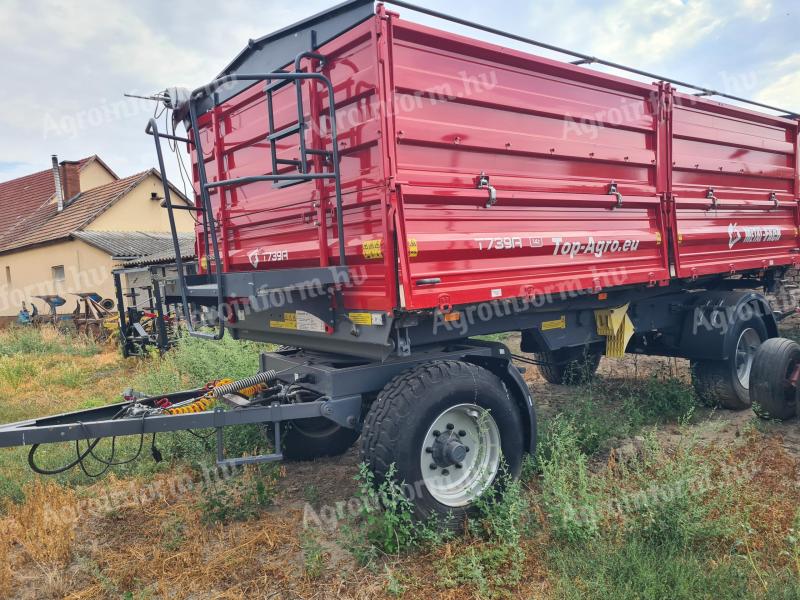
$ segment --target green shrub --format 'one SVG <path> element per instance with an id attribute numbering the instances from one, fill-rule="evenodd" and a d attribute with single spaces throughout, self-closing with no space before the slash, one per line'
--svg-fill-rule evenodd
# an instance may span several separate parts
<path id="1" fill-rule="evenodd" d="M 625 515 L 627 534 L 650 544 L 673 548 L 677 551 L 711 549 L 716 543 L 733 536 L 736 527 L 735 518 L 726 508 L 732 505 L 737 481 L 729 478 L 713 478 L 712 465 L 690 447 L 680 447 L 670 456 L 657 462 L 654 467 L 635 468 L 630 474 L 633 483 L 640 491 L 637 496 L 639 501 L 628 507 L 630 514 Z M 656 444 L 651 451 L 662 453 Z"/>
<path id="2" fill-rule="evenodd" d="M 378 484 L 366 464 L 361 463 L 356 479 L 358 486 L 356 496 L 358 507 L 357 513 L 343 529 L 346 544 L 352 554 L 360 564 L 373 566 L 379 558 L 389 555 L 396 556 L 416 548 L 428 546 L 435 541 L 447 539 L 448 533 L 434 521 L 423 523 L 416 521 L 413 514 L 413 504 L 404 492 L 403 483 L 395 480 L 396 471 L 394 465 L 390 467 L 385 480 Z"/>
<path id="3" fill-rule="evenodd" d="M 38 370 L 33 363 L 24 359 L 16 357 L 11 358 L 0 356 L 0 382 L 14 388 L 18 387 L 24 382 L 30 379 L 38 374 Z"/>
<path id="4" fill-rule="evenodd" d="M 528 524 L 529 504 L 519 481 L 514 481 L 508 474 L 502 473 L 499 487 L 488 490 L 477 501 L 478 516 L 471 520 L 469 532 L 476 537 L 477 542 L 458 549 L 453 557 L 440 560 L 437 565 L 439 587 L 450 588 L 465 585 L 473 587 L 481 597 L 505 596 L 513 591 L 523 578 L 525 555 L 522 545 L 522 539 Z"/>
<path id="5" fill-rule="evenodd" d="M 55 354 L 65 354 L 79 356 L 91 356 L 100 352 L 100 346 L 91 338 L 77 333 L 73 330 L 66 328 L 57 329 L 51 326 L 34 327 L 30 326 L 23 327 L 13 326 L 0 332 L 0 356 L 6 356 L 30 354 L 40 355 Z"/>
<path id="6" fill-rule="evenodd" d="M 649 425 L 686 421 L 692 416 L 697 400 L 691 385 L 671 377 L 657 374 L 644 380 L 620 381 L 591 380 L 576 388 L 572 401 L 561 410 L 564 417 L 572 423 L 578 446 L 583 453 L 591 455 L 605 448 L 613 441 L 633 436 Z"/>
<path id="7" fill-rule="evenodd" d="M 594 542 L 586 546 L 563 546 L 550 549 L 548 556 L 555 580 L 555 597 L 578 600 L 619 598 L 689 600 L 702 599 L 715 600 L 720 598 L 731 599 L 752 597 L 745 566 L 734 562 L 709 562 L 706 557 L 694 553 L 678 552 L 673 548 L 657 545 L 635 537 L 619 545 L 610 544 L 606 541 Z"/>
<path id="8" fill-rule="evenodd" d="M 599 523 L 598 498 L 589 472 L 587 458 L 581 448 L 579 435 L 572 421 L 559 415 L 549 421 L 539 444 L 537 462 L 541 475 L 541 505 L 548 518 L 552 534 L 555 539 L 573 543 L 585 542 L 597 536 L 599 532 Z"/>
<path id="9" fill-rule="evenodd" d="M 208 525 L 237 521 L 244 521 L 254 519 L 266 508 L 273 504 L 276 491 L 277 470 L 274 464 L 261 464 L 244 468 L 242 473 L 221 481 L 214 481 L 204 487 L 199 505 L 201 512 L 201 520 Z"/>

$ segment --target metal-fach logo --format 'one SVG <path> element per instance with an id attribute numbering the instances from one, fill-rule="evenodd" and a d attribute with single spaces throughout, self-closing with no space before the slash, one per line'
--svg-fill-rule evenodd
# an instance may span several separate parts
<path id="1" fill-rule="evenodd" d="M 728 227 L 729 245 L 729 249 L 733 248 L 736 243 L 750 243 L 773 242 L 781 240 L 781 229 L 779 225 L 769 225 L 747 226 L 738 227 L 737 223 L 729 223 Z"/>

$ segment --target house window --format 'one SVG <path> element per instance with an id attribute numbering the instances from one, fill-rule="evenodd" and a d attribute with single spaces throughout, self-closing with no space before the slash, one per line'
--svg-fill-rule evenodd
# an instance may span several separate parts
<path id="1" fill-rule="evenodd" d="M 63 282 L 65 279 L 65 271 L 63 265 L 52 266 L 52 275 L 54 282 Z"/>
<path id="2" fill-rule="evenodd" d="M 10 266 L 6 266 L 5 269 L 5 274 L 6 284 L 10 287 L 12 282 L 11 277 L 11 273 Z"/>

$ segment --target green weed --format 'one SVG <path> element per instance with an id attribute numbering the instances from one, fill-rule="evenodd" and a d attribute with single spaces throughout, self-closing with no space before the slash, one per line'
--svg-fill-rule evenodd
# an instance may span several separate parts
<path id="1" fill-rule="evenodd" d="M 305 529 L 301 535 L 300 543 L 303 556 L 305 573 L 311 579 L 317 579 L 321 577 L 324 572 L 326 555 L 319 539 L 319 533 L 312 529 Z"/>
<path id="2" fill-rule="evenodd" d="M 213 482 L 204 488 L 201 500 L 198 505 L 201 511 L 201 520 L 207 525 L 219 524 L 234 521 L 247 521 L 255 518 L 266 508 L 272 505 L 275 497 L 275 482 L 277 478 L 277 472 L 273 465 L 263 464 L 245 468 L 245 472 L 240 476 L 235 476 L 223 481 Z"/>
<path id="3" fill-rule="evenodd" d="M 600 523 L 598 491 L 589 471 L 587 455 L 582 451 L 580 434 L 573 421 L 560 415 L 548 421 L 538 448 L 537 462 L 541 475 L 541 506 L 548 518 L 553 538 L 572 543 L 584 543 L 598 536 Z"/>
<path id="4" fill-rule="evenodd" d="M 363 565 L 374 565 L 379 558 L 389 555 L 396 556 L 414 549 L 426 546 L 441 538 L 435 522 L 421 523 L 415 520 L 413 513 L 413 505 L 404 492 L 401 482 L 395 481 L 396 471 L 394 465 L 390 466 L 385 480 L 378 485 L 367 465 L 361 463 L 356 479 L 358 488 L 356 496 L 359 508 L 351 523 L 344 527 L 343 531 L 346 543 L 351 552 L 358 562 Z M 442 530 L 442 536 L 446 535 Z"/>

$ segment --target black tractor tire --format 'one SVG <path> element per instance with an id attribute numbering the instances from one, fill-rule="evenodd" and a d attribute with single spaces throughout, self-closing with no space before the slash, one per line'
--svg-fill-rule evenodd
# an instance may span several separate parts
<path id="1" fill-rule="evenodd" d="M 523 421 L 520 410 L 499 378 L 484 368 L 462 361 L 446 360 L 422 364 L 392 379 L 377 396 L 365 419 L 362 433 L 361 458 L 372 470 L 377 485 L 386 480 L 393 465 L 395 482 L 406 486 L 406 492 L 412 494 L 415 518 L 423 521 L 434 515 L 450 528 L 458 528 L 464 521 L 464 517 L 475 512 L 475 501 L 470 501 L 458 506 L 444 504 L 433 496 L 423 473 L 422 452 L 432 451 L 426 438 L 437 419 L 453 407 L 476 406 L 486 411 L 496 425 L 502 464 L 493 474 L 474 480 L 486 489 L 501 485 L 508 477 L 519 478 L 524 451 Z M 479 443 L 465 431 L 464 444 Z M 452 427 L 448 426 L 441 431 L 448 435 Z M 441 477 L 450 475 L 442 468 Z M 429 478 L 439 474 L 427 472 Z"/>
<path id="2" fill-rule="evenodd" d="M 727 342 L 732 346 L 726 350 L 729 358 L 724 360 L 691 360 L 692 381 L 696 392 L 700 400 L 708 406 L 720 407 L 735 411 L 748 409 L 751 405 L 749 389 L 740 382 L 737 372 L 736 352 L 738 344 L 743 332 L 748 329 L 753 329 L 758 335 L 762 344 L 768 337 L 767 329 L 762 319 L 757 315 L 734 323 Z"/>
<path id="3" fill-rule="evenodd" d="M 757 414 L 763 418 L 785 420 L 796 416 L 798 405 L 798 387 L 789 380 L 800 362 L 800 345 L 793 341 L 785 338 L 773 338 L 765 341 L 759 348 L 754 358 L 751 374 L 750 397 Z"/>
<path id="4" fill-rule="evenodd" d="M 561 385 L 584 383 L 594 377 L 598 368 L 603 353 L 601 348 L 587 346 L 583 347 L 564 348 L 550 352 L 535 353 L 535 359 L 541 362 L 537 366 L 540 373 L 549 383 Z"/>
<path id="5" fill-rule="evenodd" d="M 354 445 L 359 436 L 359 431 L 343 427 L 322 417 L 289 422 L 281 430 L 281 443 L 284 459 L 291 461 L 310 461 L 318 458 L 339 456 L 343 454 Z M 270 441 L 274 440 L 271 426 L 267 435 Z"/>

